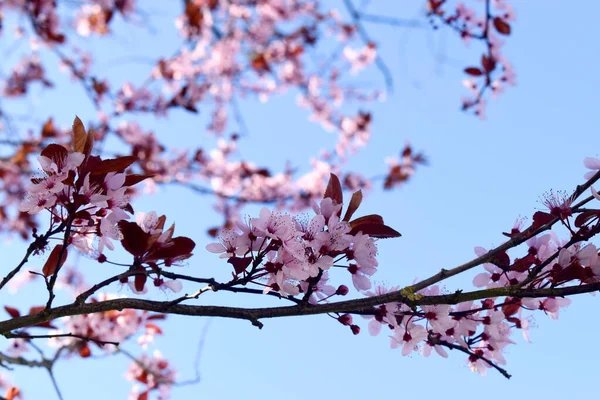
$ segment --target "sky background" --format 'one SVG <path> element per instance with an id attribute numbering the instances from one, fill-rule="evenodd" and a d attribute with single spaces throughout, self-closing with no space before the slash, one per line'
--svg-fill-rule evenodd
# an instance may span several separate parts
<path id="1" fill-rule="evenodd" d="M 500 244 L 516 218 L 542 209 L 539 199 L 548 189 L 570 191 L 584 180 L 583 158 L 600 155 L 598 99 L 598 39 L 590 32 L 600 13 L 600 3 L 591 1 L 565 3 L 531 1 L 515 4 L 518 21 L 513 24 L 513 34 L 506 42 L 504 53 L 516 67 L 518 87 L 510 88 L 495 101 L 490 100 L 485 122 L 459 111 L 463 68 L 478 61 L 482 48 L 475 41 L 467 48 L 448 30 L 402 29 L 373 25 L 367 26 L 395 78 L 394 93 L 384 102 L 371 104 L 374 115 L 371 144 L 350 160 L 349 167 L 371 177 L 385 171 L 384 157 L 394 155 L 408 140 L 431 160 L 407 185 L 388 193 L 377 189 L 367 195 L 357 215 L 380 213 L 403 237 L 379 242 L 379 270 L 373 280 L 401 286 L 472 259 L 474 246 L 490 247 Z M 516 343 L 505 350 L 510 381 L 491 369 L 486 377 L 470 372 L 463 354 L 450 351 L 450 358 L 402 357 L 399 350 L 391 350 L 385 330 L 379 337 L 370 337 L 362 320 L 360 336 L 326 316 L 265 320 L 262 331 L 243 321 L 170 316 L 162 325 L 166 334 L 156 341 L 164 356 L 176 365 L 181 380 L 195 378 L 195 350 L 208 322 L 199 365 L 200 383 L 172 389 L 173 398 L 317 399 L 346 398 L 482 397 L 493 399 L 538 397 L 548 399 L 597 395 L 599 349 L 595 336 L 600 328 L 597 298 L 580 294 L 556 322 L 537 312 L 530 334 L 532 344 L 525 343 L 519 330 L 512 333 Z M 250 133 L 240 140 L 240 154 L 276 168 L 288 161 L 307 169 L 309 156 L 332 145 L 336 138 L 308 120 L 306 111 L 295 108 L 295 94 L 276 98 L 266 105 L 244 100 L 240 106 Z M 99 70 L 110 70 L 114 77 L 136 81 L 147 75 L 152 54 L 171 54 L 177 47 L 177 34 L 173 22 L 174 12 L 154 1 L 145 10 L 160 35 L 142 27 L 117 30 L 114 38 L 94 41 Z M 212 241 L 203 232 L 222 220 L 211 210 L 212 199 L 194 196 L 182 188 L 167 187 L 150 197 L 138 198 L 133 205 L 137 211 L 158 211 L 177 224 L 176 234 L 192 237 L 197 243 L 195 255 L 180 273 L 226 278 L 230 267 L 203 248 Z M 97 360 L 74 359 L 57 364 L 55 373 L 65 399 L 125 399 L 132 385 L 122 378 L 130 361 L 121 355 Z M 68 126 L 75 113 L 85 121 L 96 116 L 83 91 L 64 74 L 55 72 L 57 87 L 64 83 L 69 95 L 41 91 L 35 100 L 10 102 L 11 109 L 44 120 L 52 114 L 60 126 Z M 215 141 L 204 133 L 207 112 L 195 117 L 175 110 L 170 119 L 134 118 L 170 144 L 184 148 L 192 144 L 210 147 Z M 46 372 L 19 368 L 10 374 L 29 399 L 56 398 Z M 249 296 L 214 293 L 189 304 L 233 304 L 246 307 L 284 303 Z M 370 12 L 419 18 L 423 1 L 392 2 L 373 1 Z M 21 305 L 41 302 L 46 293 L 40 281 L 23 289 L 17 296 L 0 295 L 1 304 Z M 92 282 L 115 274 L 118 268 L 75 257 L 70 258 Z M 23 241 L 5 239 L 0 246 L 5 271 L 13 268 L 26 250 Z M 471 279 L 480 269 L 445 282 L 446 291 L 472 288 Z M 368 86 L 382 85 L 382 77 L 374 68 L 356 78 Z M 160 300 L 175 296 L 150 289 L 149 297 Z M 40 269 L 45 258 L 39 257 L 27 266 Z M 122 347 L 138 354 L 138 345 L 126 342 Z M 114 285 L 111 291 L 128 295 L 128 290 Z M 345 273 L 333 282 L 350 283 Z M 116 252 L 114 258 L 126 260 L 124 253 Z M 187 285 L 188 293 L 198 289 Z M 15 44 L 3 43 L 4 50 Z M 0 349 L 8 343 L 2 338 Z"/>

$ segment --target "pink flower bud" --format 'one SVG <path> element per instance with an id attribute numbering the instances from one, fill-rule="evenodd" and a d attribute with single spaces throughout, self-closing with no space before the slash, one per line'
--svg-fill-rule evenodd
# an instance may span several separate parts
<path id="1" fill-rule="evenodd" d="M 338 319 L 339 322 L 344 325 L 351 325 L 353 321 L 352 318 L 353 317 L 349 314 L 342 314 Z"/>
<path id="2" fill-rule="evenodd" d="M 345 285 L 341 285 L 337 288 L 336 293 L 336 295 L 339 295 L 344 296 L 348 294 L 349 290 L 347 286 Z"/>

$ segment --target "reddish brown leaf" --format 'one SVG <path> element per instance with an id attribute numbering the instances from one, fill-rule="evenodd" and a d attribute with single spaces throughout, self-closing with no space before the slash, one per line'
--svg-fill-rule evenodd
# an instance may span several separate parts
<path id="1" fill-rule="evenodd" d="M 559 284 L 578 279 L 585 283 L 586 277 L 586 269 L 581 266 L 578 262 L 573 262 L 567 267 L 561 270 L 555 271 L 552 277 L 552 279 L 555 284 Z"/>
<path id="2" fill-rule="evenodd" d="M 506 304 L 502 306 L 502 310 L 505 316 L 508 317 L 517 313 L 519 310 L 521 306 L 521 300 L 519 299 L 514 299 L 508 298 L 507 297 L 506 302 L 510 302 L 512 304 Z"/>
<path id="3" fill-rule="evenodd" d="M 29 314 L 27 315 L 31 315 L 36 314 L 44 310 L 46 308 L 43 306 L 32 306 L 29 311 Z"/>
<path id="4" fill-rule="evenodd" d="M 76 116 L 74 120 L 72 128 L 73 138 L 73 148 L 75 152 L 83 153 L 86 144 L 87 136 L 85 128 L 81 120 Z"/>
<path id="5" fill-rule="evenodd" d="M 45 310 L 45 306 L 34 306 L 30 308 L 29 313 L 28 315 L 32 315 L 36 314 Z M 42 328 L 56 329 L 56 327 L 55 326 L 51 324 L 51 321 L 48 321 L 44 322 L 33 325 L 34 326 Z"/>
<path id="6" fill-rule="evenodd" d="M 499 253 L 494 255 L 492 259 L 491 258 L 489 262 L 503 269 L 507 269 L 510 265 L 510 258 L 506 252 L 501 252 Z"/>
<path id="7" fill-rule="evenodd" d="M 231 257 L 226 261 L 231 264 L 232 264 L 236 273 L 236 274 L 240 274 L 244 271 L 245 271 L 252 261 L 252 257 Z"/>
<path id="8" fill-rule="evenodd" d="M 483 75 L 483 73 L 479 68 L 475 67 L 467 67 L 469 68 L 465 68 L 464 72 L 469 75 L 474 76 L 479 76 Z"/>
<path id="9" fill-rule="evenodd" d="M 56 144 L 50 144 L 41 151 L 41 155 L 47 157 L 57 164 L 62 163 L 67 157 L 69 153 L 66 148 L 60 145 Z"/>
<path id="10" fill-rule="evenodd" d="M 148 258 L 151 259 L 173 259 L 190 254 L 195 247 L 195 243 L 192 239 L 185 237 L 174 237 L 168 246 L 158 249 L 150 254 Z"/>
<path id="11" fill-rule="evenodd" d="M 4 306 L 5 309 L 9 314 L 12 318 L 17 318 L 21 316 L 20 312 L 15 308 L 8 306 Z"/>
<path id="12" fill-rule="evenodd" d="M 361 232 L 371 237 L 378 238 L 390 238 L 399 237 L 402 235 L 392 228 L 386 225 L 382 224 L 370 223 L 362 224 L 353 227 L 350 233 L 351 235 L 355 235 L 356 233 Z"/>
<path id="13" fill-rule="evenodd" d="M 87 134 L 86 141 L 84 147 L 83 152 L 86 156 L 86 157 L 90 155 L 93 149 L 95 138 L 95 133 L 96 132 L 91 129 L 90 129 Z"/>
<path id="14" fill-rule="evenodd" d="M 349 221 L 352 216 L 361 204 L 363 196 L 361 190 L 357 190 L 359 191 L 353 193 L 352 197 L 349 204 L 343 219 L 343 221 Z"/>
<path id="15" fill-rule="evenodd" d="M 600 220 L 600 211 L 588 211 L 580 214 L 576 217 L 575 222 L 575 226 L 579 228 L 583 226 L 587 223 L 595 218 L 599 218 Z"/>
<path id="16" fill-rule="evenodd" d="M 148 395 L 148 391 L 146 391 L 138 395 L 137 400 L 147 400 L 149 399 Z"/>
<path id="17" fill-rule="evenodd" d="M 103 80 L 104 81 L 100 81 L 93 77 L 92 78 L 92 82 L 93 88 L 97 95 L 100 96 L 108 92 L 109 88 L 109 86 L 107 82 Z"/>
<path id="18" fill-rule="evenodd" d="M 523 258 L 519 258 L 515 259 L 511 267 L 510 268 L 511 271 L 522 272 L 528 271 L 531 266 L 536 262 L 536 258 L 533 254 L 529 254 Z"/>
<path id="19" fill-rule="evenodd" d="M 252 68 L 258 72 L 266 71 L 270 71 L 270 69 L 269 65 L 265 56 L 265 54 L 259 53 L 258 53 L 251 57 L 251 64 Z"/>
<path id="20" fill-rule="evenodd" d="M 161 328 L 157 325 L 153 323 L 147 323 L 145 326 L 146 329 L 149 330 L 153 331 L 156 334 L 163 334 L 163 332 Z"/>
<path id="21" fill-rule="evenodd" d="M 511 31 L 511 28 L 509 24 L 501 18 L 499 17 L 495 17 L 493 21 L 494 26 L 499 33 L 505 35 L 510 35 Z"/>
<path id="22" fill-rule="evenodd" d="M 91 214 L 86 210 L 80 210 L 73 215 L 74 218 L 77 218 L 85 220 L 91 220 Z"/>
<path id="23" fill-rule="evenodd" d="M 220 229 L 220 227 L 212 227 L 207 230 L 207 234 L 212 237 L 215 238 L 216 238 Z"/>
<path id="24" fill-rule="evenodd" d="M 335 204 L 343 204 L 343 197 L 341 184 L 338 177 L 332 173 L 330 175 L 330 179 L 327 186 L 324 196 L 326 198 L 331 198 Z"/>
<path id="25" fill-rule="evenodd" d="M 91 351 L 88 345 L 87 344 L 83 344 L 82 347 L 79 348 L 78 352 L 81 358 L 87 358 L 91 356 Z"/>
<path id="26" fill-rule="evenodd" d="M 148 249 L 146 250 L 150 250 L 158 240 L 160 238 L 161 234 L 160 232 L 156 232 L 158 233 L 151 234 L 149 237 L 146 248 Z"/>
<path id="27" fill-rule="evenodd" d="M 56 128 L 53 123 L 53 118 L 50 117 L 43 126 L 42 129 L 41 134 L 42 138 L 50 138 L 58 136 L 58 132 Z"/>
<path id="28" fill-rule="evenodd" d="M 487 55 L 482 55 L 481 59 L 481 63 L 484 70 L 484 71 L 488 73 L 493 71 L 496 67 L 496 63 L 494 59 L 486 56 Z"/>
<path id="29" fill-rule="evenodd" d="M 120 230 L 123 235 L 121 242 L 126 251 L 137 257 L 142 256 L 147 251 L 150 235 L 142 230 L 136 223 L 122 220 L 118 224 Z"/>
<path id="30" fill-rule="evenodd" d="M 189 1 L 185 1 L 185 16 L 186 14 L 188 24 L 193 27 L 200 28 L 202 24 L 204 16 L 201 7 L 195 4 L 195 2 Z"/>
<path id="31" fill-rule="evenodd" d="M 164 225 L 166 221 L 166 217 L 167 216 L 163 215 L 159 217 L 155 226 L 155 229 L 163 231 L 162 230 L 164 229 Z"/>
<path id="32" fill-rule="evenodd" d="M 183 105 L 183 108 L 193 113 L 197 113 L 199 112 L 197 108 L 196 108 L 194 104 L 191 103 L 187 103 Z"/>
<path id="33" fill-rule="evenodd" d="M 134 280 L 134 284 L 135 288 L 138 292 L 142 292 L 144 289 L 145 284 L 147 280 L 147 276 L 144 274 L 138 274 L 140 275 L 135 275 Z"/>
<path id="34" fill-rule="evenodd" d="M 43 268 L 42 267 L 42 272 L 46 277 L 50 276 L 55 273 L 55 271 L 61 268 L 67 258 L 68 251 L 67 251 L 66 247 L 63 252 L 63 247 L 60 243 L 54 247 Z"/>
<path id="35" fill-rule="evenodd" d="M 6 400 L 14 400 L 18 398 L 22 398 L 19 388 L 14 386 L 7 389 L 4 396 Z"/>
<path id="36" fill-rule="evenodd" d="M 556 218 L 552 215 L 541 211 L 539 211 L 533 214 L 533 220 L 532 229 L 536 229 L 554 220 Z"/>
<path id="37" fill-rule="evenodd" d="M 154 314 L 149 316 L 145 319 L 150 320 L 162 320 L 166 319 L 166 315 L 164 314 Z"/>
<path id="38" fill-rule="evenodd" d="M 137 160 L 137 157 L 133 156 L 124 156 L 113 159 L 109 159 L 100 161 L 92 170 L 91 173 L 93 175 L 97 175 L 106 174 L 112 172 L 122 172 Z"/>
<path id="39" fill-rule="evenodd" d="M 370 214 L 372 215 L 368 215 L 361 217 L 360 217 L 350 222 L 351 229 L 352 228 L 356 226 L 364 224 L 384 224 L 383 218 L 380 216 L 376 214 Z"/>
<path id="40" fill-rule="evenodd" d="M 127 175 L 124 183 L 123 186 L 132 186 L 146 179 L 154 177 L 156 175 L 146 175 L 130 174 L 132 175 Z"/>

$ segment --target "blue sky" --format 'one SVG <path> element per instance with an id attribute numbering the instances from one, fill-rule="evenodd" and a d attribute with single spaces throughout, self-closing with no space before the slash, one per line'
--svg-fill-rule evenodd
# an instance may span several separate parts
<path id="1" fill-rule="evenodd" d="M 378 213 L 404 237 L 379 243 L 380 266 L 374 280 L 402 286 L 473 258 L 473 246 L 491 247 L 504 241 L 501 232 L 509 229 L 517 216 L 528 216 L 541 207 L 539 197 L 549 189 L 570 191 L 584 179 L 583 157 L 599 155 L 597 98 L 600 82 L 597 72 L 598 41 L 590 32 L 600 12 L 600 3 L 588 1 L 568 6 L 564 3 L 521 2 L 515 6 L 518 19 L 503 51 L 515 65 L 518 83 L 489 104 L 485 122 L 459 112 L 462 69 L 478 60 L 480 52 L 477 42 L 466 48 L 449 31 L 408 30 L 369 25 L 370 30 L 395 78 L 395 90 L 386 102 L 374 104 L 373 138 L 369 146 L 354 157 L 349 166 L 370 176 L 385 171 L 384 157 L 395 154 L 406 140 L 427 153 L 431 166 L 420 169 L 410 184 L 391 192 L 372 191 L 364 201 L 359 214 Z M 173 399 L 208 398 L 287 399 L 440 396 L 455 398 L 474 395 L 492 399 L 537 397 L 551 399 L 595 394 L 594 380 L 599 376 L 595 366 L 600 352 L 593 335 L 599 330 L 597 299 L 590 295 L 579 295 L 557 321 L 536 313 L 529 345 L 517 331 L 513 336 L 517 343 L 506 350 L 507 367 L 513 378 L 509 381 L 491 370 L 485 378 L 469 371 L 464 355 L 451 352 L 449 359 L 401 356 L 399 351 L 390 350 L 387 336 L 370 337 L 362 320 L 363 333 L 354 337 L 347 328 L 325 316 L 267 320 L 262 331 L 243 321 L 211 320 L 200 360 L 201 383 L 174 389 Z M 306 112 L 294 108 L 295 96 L 288 96 L 264 105 L 249 100 L 240 105 L 251 134 L 240 141 L 241 154 L 277 168 L 289 160 L 306 169 L 309 155 L 332 145 L 335 138 L 307 120 Z M 202 249 L 210 240 L 203 231 L 221 220 L 212 212 L 210 199 L 191 196 L 182 188 L 168 187 L 151 197 L 139 198 L 133 206 L 140 211 L 155 210 L 177 224 L 177 234 L 193 237 L 197 244 L 196 254 L 181 273 L 225 278 L 229 273 L 228 265 Z M 169 54 L 178 46 L 170 15 L 157 6 L 149 11 L 156 27 L 169 33 L 158 37 L 142 29 L 120 32 L 109 42 L 95 41 L 101 69 L 114 69 L 115 76 L 124 79 L 149 69 L 147 64 L 125 60 L 132 54 L 154 54 L 158 50 Z M 118 356 L 95 361 L 75 359 L 58 364 L 55 373 L 66 399 L 125 398 L 131 385 L 122 378 L 129 360 Z M 164 325 L 166 335 L 158 341 L 162 353 L 177 366 L 181 379 L 193 378 L 196 347 L 207 319 L 171 316 Z M 41 93 L 34 104 L 11 104 L 42 119 L 52 114 L 65 127 L 77 113 L 85 122 L 95 116 L 82 91 L 62 75 L 70 95 Z M 203 133 L 206 119 L 175 112 L 170 120 L 136 119 L 173 144 L 210 146 L 213 140 Z M 30 399 L 54 397 L 45 372 L 20 369 L 11 374 Z M 202 297 L 193 304 L 234 304 L 247 307 L 278 302 L 218 293 Z M 422 1 L 414 1 L 374 6 L 372 12 L 417 17 Z M 117 268 L 80 259 L 78 266 L 92 280 L 113 275 Z M 25 243 L 4 241 L 0 246 L 7 270 L 23 255 Z M 38 283 L 23 290 L 17 298 L 42 299 L 46 290 Z M 444 289 L 469 288 L 473 273 L 446 282 Z M 380 83 L 382 78 L 374 68 L 358 78 L 366 84 Z M 43 257 L 31 261 L 30 268 L 43 266 Z M 150 291 L 155 299 L 169 298 L 164 293 Z M 14 299 L 1 295 L 3 304 L 14 304 Z M 123 347 L 136 352 L 138 346 L 131 342 Z M 348 282 L 343 273 L 338 283 Z"/>

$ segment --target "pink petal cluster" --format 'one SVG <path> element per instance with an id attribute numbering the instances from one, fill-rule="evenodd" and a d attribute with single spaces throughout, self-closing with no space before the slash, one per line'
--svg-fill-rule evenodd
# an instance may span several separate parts
<path id="1" fill-rule="evenodd" d="M 377 262 L 377 249 L 373 238 L 361 232 L 353 232 L 350 223 L 340 219 L 342 204 L 338 204 L 330 198 L 324 198 L 321 202 L 313 204 L 314 216 L 309 219 L 305 217 L 295 217 L 263 208 L 258 218 L 252 218 L 245 223 L 239 223 L 237 229 L 225 230 L 219 236 L 219 242 L 208 244 L 205 249 L 227 259 L 234 267 L 235 274 L 263 286 L 265 292 L 274 291 L 286 296 L 295 296 L 301 293 L 310 293 L 310 302 L 322 301 L 334 295 L 336 291 L 335 287 L 327 284 L 332 266 L 341 267 L 346 259 L 345 268 L 350 272 L 354 286 L 358 291 L 367 290 L 371 287 L 370 276 L 376 272 Z"/>

